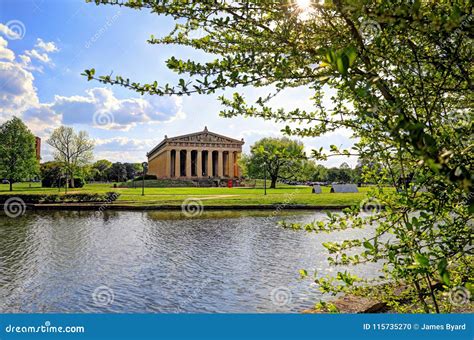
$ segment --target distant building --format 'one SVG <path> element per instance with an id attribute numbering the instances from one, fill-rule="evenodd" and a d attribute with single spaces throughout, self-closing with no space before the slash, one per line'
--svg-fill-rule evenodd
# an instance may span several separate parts
<path id="1" fill-rule="evenodd" d="M 35 137 L 35 145 L 36 153 L 36 157 L 38 161 L 41 159 L 41 138 L 37 137 Z"/>
<path id="2" fill-rule="evenodd" d="M 238 178 L 242 175 L 237 162 L 241 154 L 244 141 L 235 139 L 208 131 L 206 126 L 204 131 L 169 138 L 167 137 L 147 154 L 148 160 L 148 174 L 156 175 L 159 178 L 192 179 L 208 178 L 229 179 Z"/>

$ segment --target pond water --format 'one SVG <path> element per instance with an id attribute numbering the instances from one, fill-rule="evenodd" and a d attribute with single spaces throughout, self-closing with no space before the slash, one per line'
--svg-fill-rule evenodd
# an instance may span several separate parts
<path id="1" fill-rule="evenodd" d="M 0 313 L 23 312 L 70 312 L 107 313 L 111 312 L 146 313 L 250 313 L 299 312 L 314 305 L 323 297 L 308 279 L 300 280 L 298 271 L 303 268 L 311 271 L 317 269 L 320 275 L 337 272 L 341 268 L 329 268 L 326 262 L 328 255 L 321 243 L 326 241 L 357 237 L 369 231 L 363 230 L 339 232 L 330 234 L 314 234 L 284 229 L 276 224 L 281 220 L 307 222 L 324 218 L 325 213 L 305 212 L 293 212 L 274 217 L 270 212 L 214 212 L 185 220 L 179 212 L 144 212 L 106 211 L 102 213 L 83 211 L 29 212 L 17 219 L 0 215 Z M 355 269 L 355 273 L 375 275 L 376 266 L 366 266 Z"/>

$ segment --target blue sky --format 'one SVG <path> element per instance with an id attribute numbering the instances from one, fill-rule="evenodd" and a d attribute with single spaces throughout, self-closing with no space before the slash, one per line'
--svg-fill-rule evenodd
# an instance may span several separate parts
<path id="1" fill-rule="evenodd" d="M 79 74 L 86 69 L 95 68 L 98 74 L 117 74 L 142 82 L 151 82 L 155 80 L 162 84 L 175 81 L 179 78 L 166 68 L 165 60 L 173 55 L 179 58 L 204 59 L 210 57 L 186 47 L 149 45 L 146 41 L 150 35 L 162 36 L 173 27 L 172 19 L 116 6 L 99 6 L 88 4 L 83 0 L 0 0 L 0 123 L 14 115 L 21 117 L 34 133 L 46 140 L 52 130 L 62 124 L 87 131 L 96 142 L 95 159 L 105 158 L 115 161 L 142 162 L 146 157 L 146 153 L 166 135 L 171 136 L 198 131 L 207 126 L 209 130 L 235 138 L 245 140 L 244 153 L 257 140 L 266 136 L 279 136 L 283 125 L 259 119 L 219 117 L 220 105 L 216 98 L 221 93 L 211 96 L 199 95 L 183 97 L 155 97 L 143 96 L 122 88 L 105 86 L 96 82 L 88 82 Z M 308 99 L 311 94 L 305 87 L 287 91 L 273 100 L 272 106 L 289 108 L 307 108 L 311 105 Z M 345 147 L 351 146 L 350 131 L 339 131 L 322 137 L 303 139 L 308 152 L 313 148 L 329 148 L 330 143 Z M 336 166 L 345 161 L 354 166 L 357 160 L 352 158 L 335 157 L 325 163 L 329 166 Z M 264 93 L 263 89 L 248 89 L 243 90 L 247 96 L 254 97 Z M 43 160 L 51 160 L 51 150 L 43 143 Z"/>

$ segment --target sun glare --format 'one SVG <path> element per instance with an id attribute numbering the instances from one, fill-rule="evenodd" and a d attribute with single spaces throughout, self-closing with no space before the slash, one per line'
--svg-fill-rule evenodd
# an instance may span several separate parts
<path id="1" fill-rule="evenodd" d="M 316 3 L 320 4 L 325 2 L 322 0 L 294 0 L 294 5 L 299 14 L 298 15 L 301 20 L 307 20 L 311 18 L 315 13 L 316 11 L 313 5 Z"/>
<path id="2" fill-rule="evenodd" d="M 305 11 L 309 10 L 310 6 L 311 6 L 312 0 L 296 0 L 296 4 L 299 9 L 303 11 Z"/>

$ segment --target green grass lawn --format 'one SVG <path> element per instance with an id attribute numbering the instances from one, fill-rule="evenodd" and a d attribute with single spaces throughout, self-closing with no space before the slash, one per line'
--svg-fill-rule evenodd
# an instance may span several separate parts
<path id="1" fill-rule="evenodd" d="M 292 186 L 279 184 L 276 189 L 267 189 L 266 197 L 262 187 L 250 188 L 195 188 L 191 187 L 181 188 L 145 188 L 145 196 L 141 196 L 141 188 L 113 188 L 113 184 L 86 184 L 83 188 L 69 189 L 69 193 L 81 192 L 100 193 L 115 191 L 121 194 L 116 204 L 131 205 L 181 205 L 186 198 L 197 198 L 205 205 L 243 205 L 296 204 L 327 206 L 355 205 L 364 200 L 370 188 L 366 187 L 359 188 L 359 193 L 329 193 L 330 187 L 323 187 L 323 194 L 312 194 L 310 186 Z M 54 194 L 59 192 L 57 188 L 41 188 L 39 183 L 16 183 L 13 187 L 13 193 L 24 194 Z M 0 194 L 10 194 L 8 185 L 0 184 Z M 60 191 L 64 194 L 64 188 Z"/>

